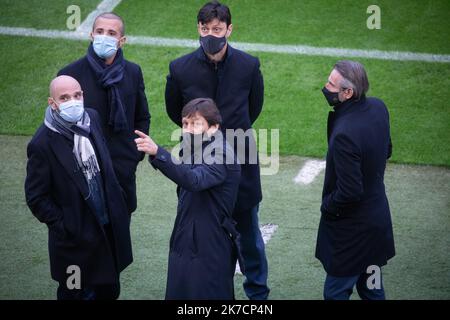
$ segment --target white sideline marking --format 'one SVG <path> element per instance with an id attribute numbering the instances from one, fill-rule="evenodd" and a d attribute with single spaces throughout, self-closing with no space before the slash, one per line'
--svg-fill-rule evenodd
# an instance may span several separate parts
<path id="1" fill-rule="evenodd" d="M 418 53 L 402 51 L 393 51 L 371 50 L 355 49 L 320 47 L 316 47 L 304 45 L 276 45 L 268 44 L 246 43 L 236 43 L 236 48 L 246 51 L 270 52 L 275 53 L 283 53 L 303 55 L 314 56 L 348 57 L 357 58 L 366 58 L 386 60 L 409 61 L 445 62 L 444 63 L 450 62 L 450 55 L 444 55 L 425 53 Z"/>
<path id="2" fill-rule="evenodd" d="M 103 13 L 107 12 L 111 12 L 121 1 L 122 0 L 102 0 L 95 10 L 90 13 L 87 17 L 80 25 L 76 30 L 78 32 L 85 32 L 89 33 L 92 29 L 92 26 L 94 21 L 97 16 Z"/>
<path id="3" fill-rule="evenodd" d="M 410 61 L 422 61 L 431 62 L 450 63 L 450 55 L 446 55 L 423 53 L 371 50 L 317 47 L 302 45 L 281 45 L 250 43 L 231 42 L 233 46 L 241 50 L 263 52 L 282 53 L 300 55 L 367 58 L 387 60 Z M 91 26 L 85 30 L 85 20 L 77 31 L 45 30 L 46 29 L 23 28 L 0 26 L 0 34 L 7 35 L 26 36 L 35 37 L 76 40 L 88 40 Z M 199 45 L 198 40 L 170 38 L 139 36 L 127 36 L 129 43 L 150 46 L 197 48 Z"/>
<path id="4" fill-rule="evenodd" d="M 305 164 L 300 170 L 298 174 L 294 179 L 294 183 L 300 184 L 307 185 L 313 182 L 314 180 L 326 166 L 326 161 L 314 160 L 308 160 Z"/>
<path id="5" fill-rule="evenodd" d="M 80 40 L 89 40 L 88 35 L 89 37 L 89 32 L 79 31 L 72 31 L 52 30 L 38 29 L 30 28 L 12 27 L 8 27 L 0 26 L 0 34 L 5 35 L 12 35 L 21 36 L 36 37 L 57 39 Z"/>
<path id="6" fill-rule="evenodd" d="M 268 223 L 270 224 L 265 224 L 260 226 L 260 230 L 263 238 L 264 244 L 268 244 L 267 243 L 271 238 L 273 234 L 274 234 L 278 227 L 279 226 L 274 224 Z M 237 263 L 236 266 L 235 274 L 242 274 L 241 269 L 240 271 L 239 263 Z"/>

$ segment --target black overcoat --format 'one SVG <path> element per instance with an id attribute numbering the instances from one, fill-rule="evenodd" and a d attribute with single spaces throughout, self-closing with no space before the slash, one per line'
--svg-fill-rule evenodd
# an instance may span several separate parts
<path id="1" fill-rule="evenodd" d="M 170 242 L 166 299 L 234 299 L 234 289 L 233 280 L 238 254 L 239 238 L 232 215 L 236 199 L 240 177 L 240 166 L 235 163 L 229 163 L 216 161 L 187 164 L 177 164 L 172 162 L 170 153 L 160 147 L 155 157 L 151 157 L 151 164 L 178 185 L 178 202 L 177 215 Z M 216 145 L 213 159 L 218 159 L 225 149 Z M 233 153 L 228 146 L 229 155 Z"/>
<path id="2" fill-rule="evenodd" d="M 328 149 L 321 209 L 321 215 L 316 248 L 316 256 L 322 263 L 327 273 L 338 277 L 355 276 L 367 271 L 367 267 L 371 265 L 384 266 L 395 254 L 393 234 L 390 211 L 384 184 L 384 174 L 387 160 L 391 155 L 392 150 L 388 110 L 380 99 L 363 97 L 358 101 L 350 100 L 335 108 L 335 112 L 330 112 L 328 120 Z"/>
<path id="3" fill-rule="evenodd" d="M 81 273 L 81 283 L 90 285 L 114 283 L 118 282 L 118 274 L 133 261 L 129 225 L 130 220 L 123 194 L 113 170 L 111 159 L 102 134 L 97 113 L 92 109 L 86 109 L 91 119 L 91 127 L 90 139 L 95 149 L 100 168 L 100 172 L 104 183 L 105 199 L 113 236 L 114 246 L 111 246 L 103 227 L 98 221 L 90 202 L 86 201 L 89 194 L 88 186 L 82 171 L 78 169 L 73 152 L 73 143 L 62 135 L 49 129 L 43 124 L 37 131 L 29 143 L 27 149 L 28 160 L 27 165 L 27 174 L 25 182 L 25 193 L 28 206 L 39 221 L 47 224 L 49 228 L 48 241 L 51 275 L 54 280 L 63 282 L 68 278 L 67 268 L 72 265 L 79 266 Z"/>

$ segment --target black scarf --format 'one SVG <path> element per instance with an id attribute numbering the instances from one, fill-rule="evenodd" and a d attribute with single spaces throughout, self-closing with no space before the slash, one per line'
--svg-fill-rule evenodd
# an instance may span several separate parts
<path id="1" fill-rule="evenodd" d="M 97 76 L 97 80 L 102 87 L 108 90 L 108 103 L 110 108 L 109 125 L 113 127 L 114 132 L 119 132 L 123 130 L 127 130 L 128 126 L 124 106 L 121 100 L 120 93 L 117 84 L 123 79 L 125 62 L 121 48 L 118 49 L 114 60 L 111 65 L 106 65 L 104 61 L 100 58 L 96 54 L 91 43 L 88 49 L 87 58 L 90 66 Z"/>

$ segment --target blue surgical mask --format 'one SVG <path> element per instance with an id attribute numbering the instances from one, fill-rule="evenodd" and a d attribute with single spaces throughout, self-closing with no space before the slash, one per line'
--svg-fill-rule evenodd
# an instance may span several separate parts
<path id="1" fill-rule="evenodd" d="M 59 115 L 66 121 L 72 123 L 78 122 L 81 118 L 84 112 L 84 105 L 82 100 L 69 100 L 59 105 Z"/>
<path id="2" fill-rule="evenodd" d="M 93 48 L 96 54 L 102 59 L 107 59 L 111 57 L 115 54 L 118 49 L 118 40 L 115 38 L 110 36 L 102 35 L 95 35 L 94 37 L 93 44 Z"/>

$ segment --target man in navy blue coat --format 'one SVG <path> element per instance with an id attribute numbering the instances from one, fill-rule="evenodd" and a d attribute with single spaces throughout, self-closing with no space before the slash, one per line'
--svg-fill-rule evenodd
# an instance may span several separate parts
<path id="1" fill-rule="evenodd" d="M 68 75 L 78 80 L 84 91 L 84 100 L 86 104 L 96 109 L 100 117 L 100 121 L 112 159 L 115 172 L 121 186 L 125 193 L 129 213 L 134 212 L 137 206 L 136 191 L 136 179 L 135 175 L 137 164 L 143 159 L 144 154 L 136 151 L 134 143 L 135 129 L 148 133 L 150 124 L 150 118 L 141 68 L 137 65 L 124 59 L 122 48 L 126 40 L 123 20 L 114 13 L 105 13 L 100 15 L 95 19 L 91 36 L 92 42 L 89 46 L 86 56 L 70 64 L 59 71 L 57 75 Z"/>
<path id="2" fill-rule="evenodd" d="M 116 299 L 120 294 L 119 275 L 132 261 L 132 254 L 129 223 L 130 219 L 121 189 L 115 175 L 110 156 L 101 129 L 97 112 L 92 109 L 84 109 L 81 87 L 76 80 L 68 76 L 59 76 L 52 81 L 44 123 L 37 131 L 28 145 L 27 152 L 28 157 L 25 187 L 26 201 L 32 212 L 40 222 L 47 224 L 49 231 L 48 245 L 52 278 L 59 282 L 57 295 L 58 299 Z"/>
<path id="3" fill-rule="evenodd" d="M 183 109 L 183 124 L 182 159 L 174 161 L 170 153 L 154 143 L 151 138 L 139 132 L 140 138 L 136 139 L 137 149 L 149 154 L 151 164 L 179 186 L 177 215 L 170 242 L 166 299 L 174 300 L 185 299 L 234 299 L 234 277 L 236 261 L 239 251 L 239 238 L 232 215 L 237 194 L 240 177 L 240 167 L 231 148 L 218 129 L 222 120 L 218 109 L 211 99 L 198 98 L 191 101 Z"/>
<path id="4" fill-rule="evenodd" d="M 355 284 L 359 295 L 362 299 L 386 299 L 381 276 L 381 268 L 395 253 L 391 216 L 384 186 L 384 174 L 387 160 L 391 155 L 392 150 L 388 110 L 380 99 L 365 96 L 369 86 L 366 73 L 361 63 L 350 61 L 339 61 L 334 67 L 325 86 L 322 90 L 328 102 L 334 109 L 328 116 L 328 149 L 321 209 L 321 218 L 318 232 L 316 256 L 322 263 L 327 274 L 324 289 L 324 299 L 349 299 Z"/>
<path id="5" fill-rule="evenodd" d="M 245 132 L 249 130 L 260 114 L 263 105 L 264 87 L 258 59 L 239 50 L 233 48 L 226 42 L 232 31 L 231 15 L 228 7 L 217 2 L 206 3 L 200 10 L 197 19 L 201 46 L 196 51 L 172 61 L 169 66 L 170 72 L 167 78 L 166 91 L 166 109 L 169 116 L 174 123 L 181 126 L 181 111 L 184 105 L 196 98 L 207 97 L 212 99 L 216 102 L 222 116 L 223 122 L 221 128 L 224 134 L 227 129 L 237 130 L 241 129 Z M 237 201 L 233 214 L 242 238 L 242 251 L 245 267 L 245 277 L 244 288 L 247 295 L 250 299 L 267 299 L 269 292 L 267 284 L 268 268 L 265 252 L 265 247 L 258 224 L 258 216 L 259 204 L 262 199 L 259 162 L 256 155 L 250 155 L 250 150 L 257 150 L 253 136 L 249 134 L 248 143 L 238 138 L 227 136 L 235 151 L 241 163 L 241 178 Z M 245 155 L 238 153 L 240 143 L 244 144 Z"/>

